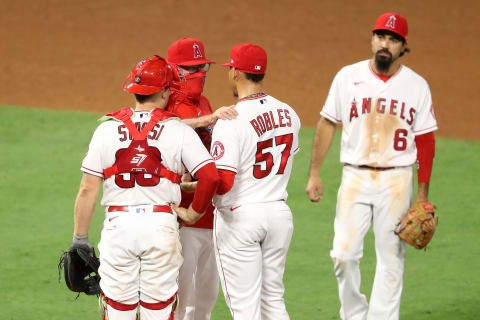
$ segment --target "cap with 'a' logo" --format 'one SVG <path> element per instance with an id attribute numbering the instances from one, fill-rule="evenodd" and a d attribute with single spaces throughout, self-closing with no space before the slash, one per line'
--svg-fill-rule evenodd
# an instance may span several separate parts
<path id="1" fill-rule="evenodd" d="M 399 35 L 406 40 L 408 33 L 408 26 L 406 18 L 396 13 L 391 12 L 389 13 L 385 13 L 379 16 L 375 25 L 372 31 L 381 30 L 387 30 Z"/>
<path id="2" fill-rule="evenodd" d="M 202 42 L 196 39 L 190 38 L 183 38 L 176 41 L 169 47 L 168 52 L 167 58 L 168 62 L 178 65 L 186 66 L 190 66 L 199 65 L 207 63 L 216 63 L 213 61 L 209 60 L 206 58 L 204 46 Z"/>
<path id="3" fill-rule="evenodd" d="M 246 44 L 240 44 L 233 47 L 230 54 L 230 62 L 221 65 L 233 67 L 237 69 L 242 72 L 248 73 L 259 74 L 265 74 L 267 66 L 267 55 L 265 50 L 259 46 L 250 43 Z"/>

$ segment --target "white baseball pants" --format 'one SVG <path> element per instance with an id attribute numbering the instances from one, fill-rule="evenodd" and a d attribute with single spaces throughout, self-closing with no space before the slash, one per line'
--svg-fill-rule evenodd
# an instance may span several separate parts
<path id="1" fill-rule="evenodd" d="M 178 289 L 177 281 L 178 273 L 183 261 L 181 254 L 181 245 L 179 239 L 177 218 L 175 214 L 160 212 L 152 212 L 151 206 L 141 206 L 140 213 L 135 213 L 135 207 L 130 207 L 130 212 L 107 212 L 101 236 L 101 240 L 98 246 L 100 253 L 100 264 L 99 273 L 101 277 L 100 286 L 109 303 L 104 306 L 109 320 L 136 320 L 137 306 L 140 301 L 140 314 L 142 320 L 148 320 L 169 319 L 171 312 L 175 295 Z"/>
<path id="2" fill-rule="evenodd" d="M 283 200 L 278 202 L 243 205 L 231 211 L 231 208 L 222 208 L 215 211 L 214 239 L 216 260 L 225 300 L 234 320 L 282 320 L 289 319 L 283 297 L 284 291 L 283 278 L 287 253 L 293 232 L 293 224 L 291 210 Z"/>
<path id="3" fill-rule="evenodd" d="M 213 231 L 209 229 L 184 227 L 180 229 L 180 239 L 182 246 L 182 254 L 184 258 L 184 262 L 180 270 L 178 281 L 179 285 L 178 294 L 178 304 L 175 313 L 175 320 L 209 320 L 213 309 L 217 300 L 219 288 L 219 282 L 212 237 Z"/>
<path id="4" fill-rule="evenodd" d="M 395 227 L 405 215 L 410 205 L 413 190 L 412 167 L 403 167 L 382 171 L 377 171 L 352 167 L 347 165 L 343 170 L 342 182 L 338 192 L 337 209 L 334 225 L 335 235 L 331 255 L 338 284 L 341 306 L 340 315 L 343 320 L 398 320 L 403 279 L 405 252 L 405 244 L 394 232 Z M 360 260 L 363 255 L 363 240 L 373 220 L 377 263 L 375 277 L 369 305 L 365 296 L 360 293 Z"/>

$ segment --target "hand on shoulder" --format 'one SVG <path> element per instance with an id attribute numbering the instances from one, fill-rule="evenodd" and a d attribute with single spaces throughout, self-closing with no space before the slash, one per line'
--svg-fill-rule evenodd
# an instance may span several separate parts
<path id="1" fill-rule="evenodd" d="M 238 112 L 234 109 L 235 105 L 232 105 L 228 106 L 223 106 L 213 112 L 212 123 L 215 123 L 218 119 L 227 120 L 231 120 L 235 119 L 238 115 Z"/>

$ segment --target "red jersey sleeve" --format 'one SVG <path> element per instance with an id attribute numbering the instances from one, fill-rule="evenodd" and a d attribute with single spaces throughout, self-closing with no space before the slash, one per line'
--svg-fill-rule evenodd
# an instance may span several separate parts
<path id="1" fill-rule="evenodd" d="M 418 167 L 417 171 L 418 179 L 418 183 L 429 183 L 431 175 L 433 164 L 433 160 L 435 152 L 435 140 L 433 131 L 425 134 L 416 136 L 415 141 L 417 149 L 417 161 Z"/>
<path id="2" fill-rule="evenodd" d="M 220 169 L 218 170 L 219 180 L 219 184 L 217 190 L 217 194 L 222 195 L 226 193 L 231 190 L 234 184 L 234 181 L 236 173 L 228 170 L 224 170 Z"/>
<path id="3" fill-rule="evenodd" d="M 195 174 L 195 176 L 198 180 L 196 189 L 192 204 L 192 208 L 197 212 L 204 213 L 208 205 L 211 204 L 212 199 L 215 194 L 219 180 L 219 179 L 215 165 L 212 163 L 208 163 L 199 169 Z"/>

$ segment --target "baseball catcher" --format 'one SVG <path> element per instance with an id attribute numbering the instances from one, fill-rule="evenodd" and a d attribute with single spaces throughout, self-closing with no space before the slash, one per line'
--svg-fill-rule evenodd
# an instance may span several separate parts
<path id="1" fill-rule="evenodd" d="M 79 237 L 75 236 L 72 244 L 68 251 L 63 253 L 58 264 L 59 278 L 60 281 L 62 267 L 64 270 L 64 276 L 67 287 L 72 291 L 80 294 L 82 292 L 88 295 L 100 295 L 100 287 L 99 285 L 100 277 L 98 273 L 98 269 L 100 264 L 99 260 L 96 256 L 94 248 L 91 245 L 86 237 Z"/>
<path id="2" fill-rule="evenodd" d="M 415 202 L 408 211 L 406 216 L 399 224 L 394 232 L 404 241 L 418 249 L 426 247 L 433 237 L 438 222 L 438 218 L 435 213 L 435 208 L 431 202 L 424 201 L 422 202 Z"/>

